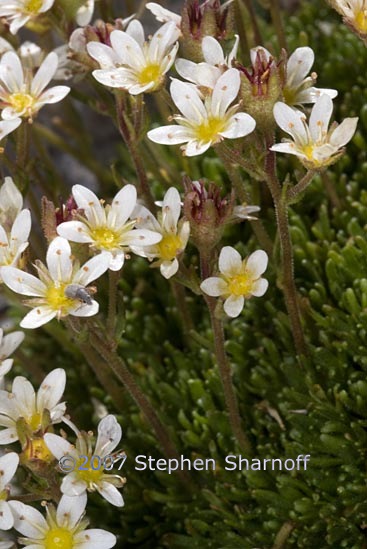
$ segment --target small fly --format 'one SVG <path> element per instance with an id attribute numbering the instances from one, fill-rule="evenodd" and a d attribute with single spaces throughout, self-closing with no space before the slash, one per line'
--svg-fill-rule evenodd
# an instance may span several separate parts
<path id="1" fill-rule="evenodd" d="M 72 299 L 76 299 L 87 305 L 92 305 L 93 301 L 91 296 L 95 294 L 97 290 L 96 287 L 85 287 L 79 284 L 71 284 L 66 287 L 64 291 L 65 296 Z"/>

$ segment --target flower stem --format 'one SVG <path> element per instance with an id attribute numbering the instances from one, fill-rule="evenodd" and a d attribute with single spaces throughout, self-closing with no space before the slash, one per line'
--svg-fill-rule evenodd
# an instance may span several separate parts
<path id="1" fill-rule="evenodd" d="M 222 321 L 215 316 L 216 299 L 209 296 L 205 296 L 205 300 L 207 304 L 210 316 L 214 342 L 214 348 L 224 395 L 226 407 L 229 415 L 229 419 L 232 431 L 239 446 L 248 455 L 252 455 L 252 447 L 250 441 L 243 429 L 241 423 L 241 418 L 238 403 L 233 384 L 232 379 L 231 369 L 227 354 L 225 350 L 225 342 L 224 331 Z M 204 279 L 210 276 L 210 268 L 208 258 L 201 254 L 200 257 L 202 278 Z"/>
<path id="2" fill-rule="evenodd" d="M 279 0 L 271 0 L 269 4 L 269 8 L 271 17 L 274 27 L 278 40 L 279 48 L 287 50 L 287 43 L 282 20 Z"/>
<path id="3" fill-rule="evenodd" d="M 286 196 L 288 204 L 295 202 L 299 199 L 299 195 L 306 189 L 311 182 L 316 173 L 314 170 L 309 170 L 296 185 L 288 189 Z"/>
<path id="4" fill-rule="evenodd" d="M 281 247 L 283 283 L 283 289 L 287 310 L 289 315 L 294 342 L 296 350 L 299 355 L 307 355 L 308 351 L 304 336 L 303 331 L 296 287 L 294 280 L 294 275 L 293 252 L 291 239 L 288 222 L 287 197 L 283 192 L 276 174 L 275 153 L 269 149 L 266 158 L 265 166 L 267 174 L 267 183 L 273 199 L 280 242 Z"/>
<path id="5" fill-rule="evenodd" d="M 113 336 L 115 332 L 116 315 L 117 299 L 117 287 L 120 275 L 120 271 L 116 271 L 108 270 L 109 280 L 109 287 L 108 306 L 107 329 L 107 333 Z"/>

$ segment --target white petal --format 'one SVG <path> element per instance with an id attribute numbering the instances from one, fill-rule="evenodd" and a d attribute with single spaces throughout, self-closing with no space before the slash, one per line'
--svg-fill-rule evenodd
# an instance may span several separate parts
<path id="1" fill-rule="evenodd" d="M 290 86 L 295 87 L 301 83 L 304 78 L 308 75 L 314 62 L 314 54 L 313 50 L 309 47 L 298 47 L 292 54 L 289 58 L 287 64 L 287 78 L 286 87 Z"/>
<path id="2" fill-rule="evenodd" d="M 99 310 L 99 303 L 94 300 L 92 300 L 92 304 L 89 305 L 85 304 L 80 304 L 76 306 L 73 308 L 69 309 L 68 314 L 73 316 L 82 317 L 88 317 L 93 316 L 97 314 Z"/>
<path id="3" fill-rule="evenodd" d="M 144 29 L 140 21 L 134 20 L 129 23 L 129 24 L 126 30 L 126 33 L 130 36 L 131 36 L 142 48 L 145 41 Z"/>
<path id="4" fill-rule="evenodd" d="M 260 54 L 262 60 L 263 58 L 267 64 L 273 56 L 272 55 L 267 49 L 262 46 L 256 46 L 258 47 L 251 48 L 250 51 L 250 56 L 252 65 L 254 66 L 256 62 L 258 51 Z"/>
<path id="5" fill-rule="evenodd" d="M 155 16 L 157 20 L 161 22 L 174 21 L 179 28 L 181 21 L 181 16 L 164 8 L 160 5 L 154 2 L 148 2 L 145 7 Z"/>
<path id="6" fill-rule="evenodd" d="M 120 507 L 124 506 L 124 501 L 121 494 L 115 486 L 110 483 L 106 481 L 103 481 L 98 484 L 97 489 L 100 494 L 110 503 L 115 506 Z"/>
<path id="7" fill-rule="evenodd" d="M 242 296 L 238 296 L 230 295 L 226 300 L 223 307 L 225 312 L 229 317 L 234 318 L 239 316 L 243 308 L 244 304 L 244 297 Z"/>
<path id="8" fill-rule="evenodd" d="M 19 242 L 19 243 L 27 241 L 30 233 L 31 227 L 31 215 L 29 210 L 25 209 L 20 212 L 17 216 L 13 224 L 11 231 L 11 239 Z"/>
<path id="9" fill-rule="evenodd" d="M 224 55 L 223 50 L 220 44 L 214 37 L 210 36 L 205 36 L 202 41 L 202 50 L 203 56 L 206 62 L 212 65 L 221 65 L 225 63 Z"/>
<path id="10" fill-rule="evenodd" d="M 226 246 L 222 248 L 219 257 L 219 268 L 220 272 L 226 276 L 231 277 L 236 275 L 240 273 L 242 268 L 242 260 L 241 256 L 238 251 L 233 248 L 234 247 Z"/>
<path id="11" fill-rule="evenodd" d="M 251 254 L 248 258 L 246 262 L 245 269 L 246 274 L 248 274 L 251 278 L 255 280 L 259 278 L 265 271 L 267 267 L 268 261 L 268 257 L 265 251 L 261 250 L 257 250 Z"/>
<path id="12" fill-rule="evenodd" d="M 45 324 L 55 318 L 58 312 L 53 310 L 47 306 L 39 306 L 34 309 L 27 314 L 20 323 L 20 327 L 24 328 L 33 329 L 37 328 Z"/>
<path id="13" fill-rule="evenodd" d="M 106 69 L 113 68 L 120 61 L 116 53 L 110 46 L 96 42 L 89 42 L 86 46 L 89 55 L 99 63 L 102 69 Z M 72 47 L 72 49 L 76 49 Z"/>
<path id="14" fill-rule="evenodd" d="M 57 70 L 58 64 L 58 55 L 54 52 L 50 52 L 46 57 L 42 63 L 32 81 L 31 88 L 31 92 L 32 96 L 38 97 L 41 93 L 46 87 L 52 79 Z"/>
<path id="15" fill-rule="evenodd" d="M 0 68 L 0 79 L 5 85 L 11 93 L 17 92 L 21 92 L 23 88 L 24 79 L 23 70 L 20 59 L 16 53 L 12 51 L 9 51 L 4 54 L 1 59 Z"/>
<path id="16" fill-rule="evenodd" d="M 173 79 L 170 87 L 170 91 L 173 101 L 184 117 L 193 122 L 200 123 L 207 117 L 207 112 L 199 95 L 199 92 L 191 85 L 180 81 L 176 79 Z"/>
<path id="17" fill-rule="evenodd" d="M 21 376 L 17 376 L 13 382 L 12 388 L 12 392 L 15 397 L 17 405 L 19 411 L 19 415 L 25 418 L 32 416 L 36 410 L 36 396 L 35 391 L 31 383 L 25 378 Z"/>
<path id="18" fill-rule="evenodd" d="M 352 138 L 356 130 L 357 125 L 358 121 L 358 118 L 346 118 L 332 133 L 329 141 L 331 145 L 336 146 L 334 147 L 340 148 L 347 144 Z"/>
<path id="19" fill-rule="evenodd" d="M 18 440 L 18 436 L 17 433 L 16 428 L 11 427 L 1 430 L 0 431 L 0 445 L 10 444 Z"/>
<path id="20" fill-rule="evenodd" d="M 0 389 L 2 388 L 3 378 L 11 369 L 13 364 L 13 359 L 6 359 L 0 362 Z"/>
<path id="21" fill-rule="evenodd" d="M 86 286 L 101 276 L 106 272 L 109 267 L 110 262 L 112 258 L 110 252 L 103 252 L 87 261 L 79 270 L 73 277 L 73 283 L 82 285 Z"/>
<path id="22" fill-rule="evenodd" d="M 177 189 L 171 186 L 166 192 L 163 200 L 162 211 L 163 222 L 162 223 L 163 228 L 168 232 L 176 232 L 177 225 L 181 210 L 181 201 L 179 193 Z"/>
<path id="23" fill-rule="evenodd" d="M 125 259 L 125 255 L 123 251 L 119 252 L 114 252 L 112 255 L 109 265 L 109 269 L 113 271 L 120 271 L 123 266 Z"/>
<path id="24" fill-rule="evenodd" d="M 124 235 L 124 243 L 133 246 L 149 246 L 157 243 L 162 240 L 162 235 L 156 231 L 152 231 L 144 229 L 133 229 Z"/>
<path id="25" fill-rule="evenodd" d="M 11 333 L 4 336 L 3 337 L 0 347 L 0 361 L 7 357 L 11 355 L 23 341 L 25 336 L 24 332 L 16 331 Z"/>
<path id="26" fill-rule="evenodd" d="M 289 134 L 296 140 L 301 141 L 306 143 L 308 140 L 308 138 L 304 123 L 305 115 L 299 111 L 296 110 L 281 102 L 277 102 L 274 107 L 273 113 L 276 121 L 279 127 Z"/>
<path id="27" fill-rule="evenodd" d="M 0 457 L 0 490 L 3 490 L 13 477 L 16 471 L 19 464 L 19 456 L 14 452 L 10 452 Z"/>
<path id="28" fill-rule="evenodd" d="M 74 198 L 79 208 L 83 209 L 88 220 L 95 223 L 104 224 L 106 219 L 104 209 L 101 204 L 97 196 L 89 189 L 81 185 L 73 185 L 72 191 Z"/>
<path id="29" fill-rule="evenodd" d="M 246 136 L 250 133 L 255 129 L 256 123 L 254 119 L 249 115 L 245 113 L 237 113 L 231 117 L 225 131 L 219 132 L 222 137 L 234 139 Z"/>
<path id="30" fill-rule="evenodd" d="M 108 225 L 111 227 L 115 227 L 117 228 L 125 224 L 127 220 L 131 215 L 133 210 L 136 207 L 137 195 L 136 189 L 133 185 L 129 184 L 123 187 L 116 195 L 112 202 L 110 211 L 107 218 Z"/>
<path id="31" fill-rule="evenodd" d="M 47 447 L 57 460 L 59 460 L 64 456 L 68 455 L 72 455 L 75 450 L 74 446 L 70 444 L 67 440 L 60 436 L 56 435 L 52 433 L 46 433 L 44 436 L 44 440 Z"/>
<path id="32" fill-rule="evenodd" d="M 212 143 L 211 141 L 205 142 L 200 142 L 200 143 L 196 140 L 192 139 L 194 140 L 189 141 L 187 145 L 183 148 L 184 152 L 184 155 L 190 157 L 192 156 L 196 156 L 204 153 L 205 152 L 211 147 Z"/>
<path id="33" fill-rule="evenodd" d="M 24 536 L 35 539 L 43 539 L 42 531 L 47 531 L 48 527 L 46 521 L 40 512 L 34 508 L 17 501 L 11 501 L 9 502 L 14 518 L 14 528 Z"/>
<path id="34" fill-rule="evenodd" d="M 74 496 L 72 497 L 65 495 L 62 496 L 58 505 L 57 510 L 56 517 L 58 525 L 66 527 L 68 529 L 72 529 L 76 525 L 80 518 L 83 514 L 86 506 L 87 500 L 87 495 L 85 491 L 84 493 L 78 496 Z"/>
<path id="35" fill-rule="evenodd" d="M 66 283 L 70 281 L 72 274 L 72 270 L 73 266 L 71 258 L 71 250 L 69 242 L 64 238 L 57 236 L 51 243 L 47 251 L 46 260 L 50 274 L 53 280 Z"/>
<path id="36" fill-rule="evenodd" d="M 326 94 L 333 100 L 338 94 L 337 90 L 312 87 L 309 87 L 297 93 L 294 103 L 296 104 L 311 103 L 315 103 L 321 95 Z"/>
<path id="37" fill-rule="evenodd" d="M 14 183 L 11 177 L 5 177 L 4 182 L 0 189 L 0 211 L 14 210 L 18 214 L 22 208 L 23 204 L 23 199 L 22 195 Z M 4 124 L 14 124 L 15 120 L 10 122 L 1 122 Z M 17 122 L 18 126 L 21 121 L 20 118 Z M 0 135 L 1 138 L 1 132 Z"/>
<path id="38" fill-rule="evenodd" d="M 68 95 L 70 91 L 70 87 L 61 85 L 59 86 L 55 86 L 47 90 L 41 94 L 36 103 L 37 109 L 41 108 L 44 104 L 53 104 L 58 102 L 64 99 Z"/>
<path id="39" fill-rule="evenodd" d="M 109 549 L 115 546 L 117 541 L 116 536 L 111 533 L 101 529 L 89 529 L 79 533 L 74 536 L 74 541 L 76 545 L 77 549 Z"/>
<path id="40" fill-rule="evenodd" d="M 116 419 L 114 415 L 108 415 L 100 421 L 98 427 L 98 435 L 95 448 L 95 454 L 101 457 L 105 456 L 111 453 L 116 447 L 119 443 L 121 439 L 122 434 L 122 430 Z"/>
<path id="41" fill-rule="evenodd" d="M 255 282 L 252 287 L 251 291 L 252 295 L 256 297 L 260 297 L 265 294 L 269 284 L 267 280 L 263 278 L 261 278 Z"/>
<path id="42" fill-rule="evenodd" d="M 312 109 L 309 121 L 309 127 L 312 138 L 314 142 L 321 140 L 321 136 L 326 136 L 331 116 L 333 109 L 333 103 L 331 98 L 327 95 L 323 95 L 317 100 Z"/>
<path id="43" fill-rule="evenodd" d="M 226 71 L 219 79 L 214 88 L 212 96 L 212 104 L 211 109 L 214 116 L 223 117 L 229 106 L 237 96 L 240 88 L 240 72 L 236 69 L 233 68 Z"/>
<path id="44" fill-rule="evenodd" d="M 57 226 L 57 233 L 61 236 L 73 242 L 86 243 L 90 243 L 93 241 L 89 233 L 88 226 L 84 223 L 80 221 L 67 221 L 69 222 L 64 222 Z"/>
<path id="45" fill-rule="evenodd" d="M 46 287 L 39 279 L 34 276 L 13 267 L 2 267 L 0 270 L 0 274 L 3 281 L 13 291 L 22 295 L 41 297 L 45 295 Z"/>
<path id="46" fill-rule="evenodd" d="M 87 483 L 79 478 L 77 474 L 74 472 L 65 476 L 62 481 L 61 488 L 61 492 L 66 495 L 73 497 L 74 496 L 78 496 L 84 493 L 87 489 Z"/>
<path id="47" fill-rule="evenodd" d="M 76 20 L 77 24 L 81 26 L 85 26 L 89 24 L 92 18 L 94 9 L 94 0 L 87 0 L 77 11 L 76 16 Z"/>
<path id="48" fill-rule="evenodd" d="M 4 501 L 5 500 L 0 500 L 0 532 L 11 529 L 13 527 L 14 521 L 12 512 L 8 502 Z"/>
<path id="49" fill-rule="evenodd" d="M 277 152 L 296 155 L 302 158 L 306 158 L 306 155 L 300 152 L 293 142 L 286 142 L 282 143 L 279 143 L 274 145 L 269 149 L 275 152 Z"/>
<path id="50" fill-rule="evenodd" d="M 164 58 L 169 54 L 171 58 L 167 70 L 172 65 L 178 48 L 172 48 L 173 45 L 179 37 L 180 32 L 176 25 L 171 21 L 164 24 L 154 33 L 149 45 L 149 58 L 154 62 L 161 64 Z"/>
<path id="51" fill-rule="evenodd" d="M 161 265 L 160 266 L 160 271 L 163 277 L 167 279 L 171 278 L 173 276 L 177 273 L 179 266 L 178 260 L 176 258 L 171 261 L 163 261 Z"/>
<path id="52" fill-rule="evenodd" d="M 118 30 L 113 30 L 110 36 L 111 45 L 113 49 L 117 52 L 122 64 L 138 68 L 142 68 L 145 64 L 145 60 L 143 52 L 141 47 L 135 39 L 130 36 L 126 32 Z"/>
<path id="53" fill-rule="evenodd" d="M 208 295 L 214 297 L 216 297 L 227 294 L 227 288 L 228 286 L 224 279 L 217 277 L 209 277 L 203 281 L 200 285 L 201 290 Z"/>
<path id="54" fill-rule="evenodd" d="M 37 393 L 37 410 L 40 412 L 45 409 L 51 411 L 57 404 L 60 400 L 63 394 L 65 388 L 66 380 L 66 375 L 65 371 L 61 368 L 57 368 L 49 373 L 43 381 Z"/>
<path id="55" fill-rule="evenodd" d="M 148 131 L 147 135 L 150 140 L 157 143 L 167 145 L 172 145 L 181 144 L 187 142 L 191 139 L 192 135 L 192 131 L 187 128 L 183 126 L 177 125 L 169 125 L 161 127 Z"/>

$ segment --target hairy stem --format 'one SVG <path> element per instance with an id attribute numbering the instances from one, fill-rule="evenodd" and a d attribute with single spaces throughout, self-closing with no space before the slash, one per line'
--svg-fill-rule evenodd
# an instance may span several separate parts
<path id="1" fill-rule="evenodd" d="M 285 33 L 281 15 L 280 3 L 279 0 L 271 0 L 269 4 L 270 13 L 271 17 L 275 30 L 278 39 L 278 43 L 281 49 L 287 49 L 287 45 Z"/>
<path id="2" fill-rule="evenodd" d="M 309 170 L 298 183 L 294 186 L 288 189 L 286 196 L 288 204 L 298 200 L 299 196 L 308 186 L 311 182 L 316 173 L 314 170 Z"/>

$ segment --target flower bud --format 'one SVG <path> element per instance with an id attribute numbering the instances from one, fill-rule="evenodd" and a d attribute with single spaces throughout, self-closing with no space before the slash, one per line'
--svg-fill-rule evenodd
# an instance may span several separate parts
<path id="1" fill-rule="evenodd" d="M 212 249 L 220 241 L 226 224 L 230 221 L 233 216 L 234 202 L 234 197 L 233 193 L 230 197 L 221 198 L 220 190 L 215 184 L 211 182 L 205 186 L 202 180 L 192 182 L 188 177 L 184 182 L 185 189 L 184 208 L 185 216 L 190 223 L 192 240 L 199 250 L 203 248 L 207 250 Z"/>
<path id="2" fill-rule="evenodd" d="M 243 101 L 247 113 L 251 115 L 256 121 L 256 128 L 262 131 L 271 129 L 275 124 L 273 113 L 273 109 L 276 102 L 281 98 L 282 90 L 284 83 L 284 53 L 278 62 L 272 57 L 268 51 L 260 47 L 251 49 L 252 68 L 248 69 L 237 63 L 236 68 L 241 72 L 241 80 L 240 97 Z"/>
<path id="3" fill-rule="evenodd" d="M 220 40 L 228 37 L 234 30 L 234 18 L 232 1 L 226 3 L 221 5 L 219 0 L 207 0 L 200 5 L 198 0 L 186 0 L 182 13 L 181 27 L 182 37 L 181 45 L 183 53 L 182 57 L 185 57 L 195 62 L 199 62 L 203 61 L 201 42 L 205 36 L 212 36 Z"/>

